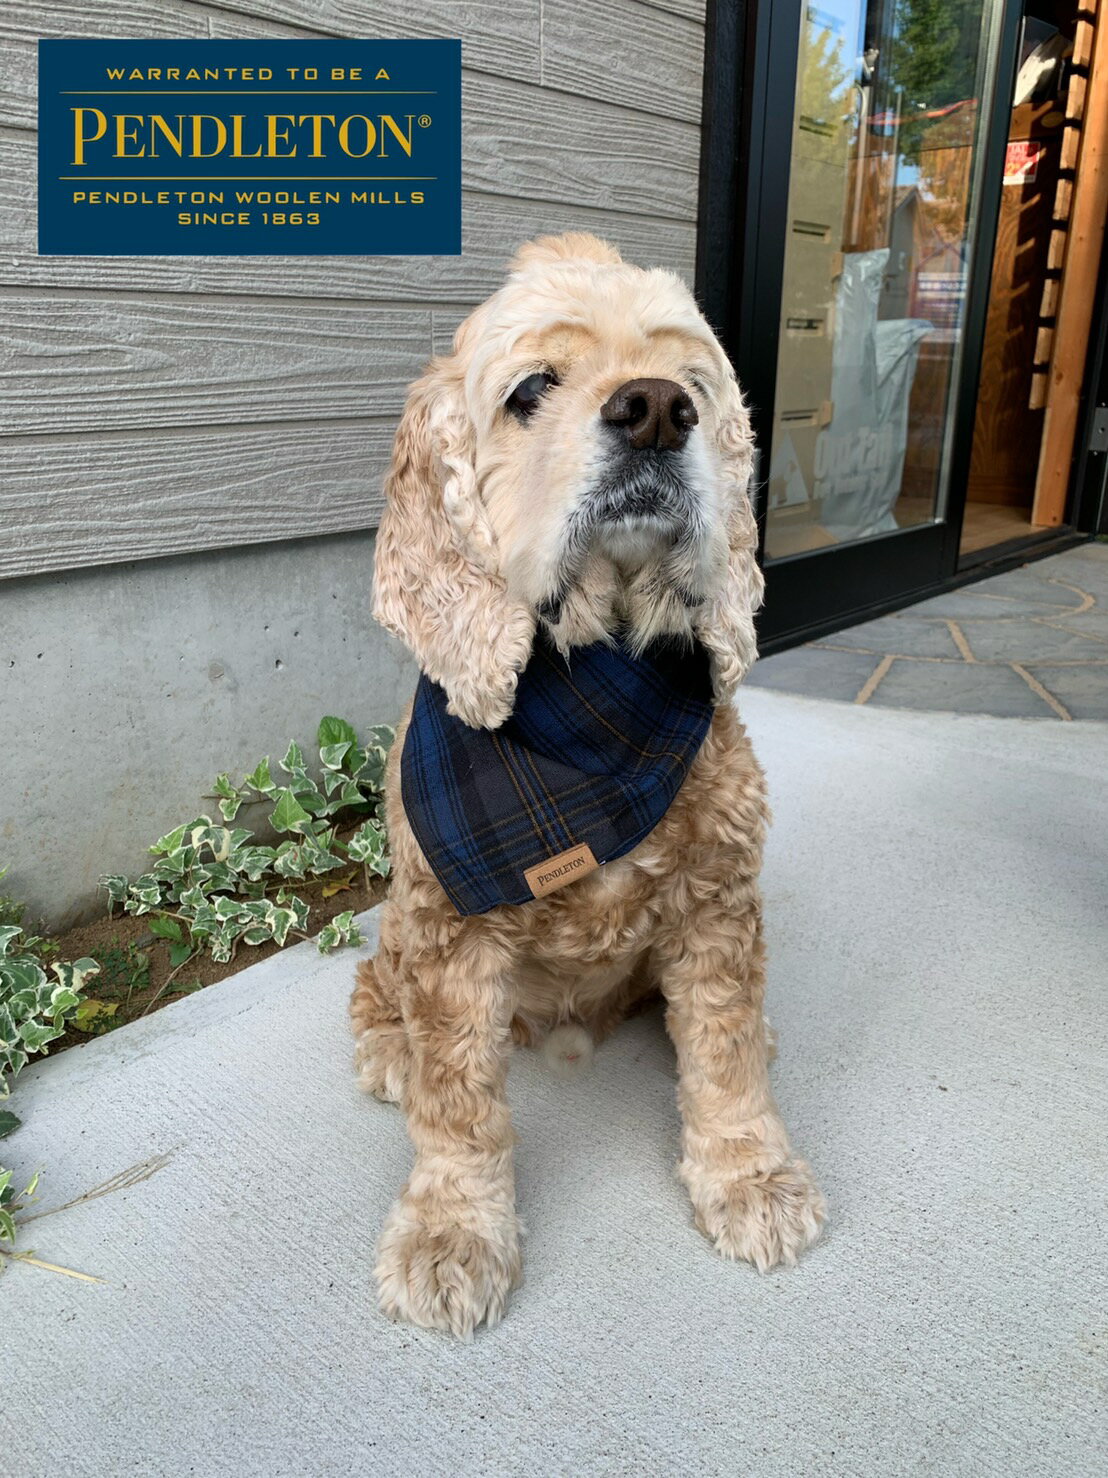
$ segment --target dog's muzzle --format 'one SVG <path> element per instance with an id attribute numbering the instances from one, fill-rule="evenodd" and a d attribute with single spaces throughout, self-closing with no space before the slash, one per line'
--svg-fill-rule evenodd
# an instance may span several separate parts
<path id="1" fill-rule="evenodd" d="M 632 557 L 645 557 L 655 548 L 663 553 L 663 572 L 678 598 L 687 605 L 699 604 L 703 594 L 688 587 L 696 548 L 704 535 L 703 513 L 690 476 L 688 439 L 699 418 L 690 396 L 676 381 L 638 378 L 621 385 L 600 408 L 602 468 L 577 505 L 567 525 L 557 587 L 540 607 L 540 615 L 556 621 L 565 594 L 581 575 L 589 552 L 596 544 Z"/>
<path id="2" fill-rule="evenodd" d="M 622 384 L 601 407 L 600 415 L 608 444 L 608 459 L 604 473 L 589 493 L 584 512 L 599 525 L 616 523 L 657 524 L 659 532 L 679 533 L 694 512 L 684 477 L 682 452 L 699 417 L 689 394 L 679 385 L 671 380 L 639 378 Z"/>

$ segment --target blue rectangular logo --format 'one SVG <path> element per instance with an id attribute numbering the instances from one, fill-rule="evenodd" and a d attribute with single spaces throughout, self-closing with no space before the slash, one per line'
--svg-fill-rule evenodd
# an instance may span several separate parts
<path id="1" fill-rule="evenodd" d="M 110 40 L 45 40 L 39 42 L 39 253 L 45 255 L 458 254 L 461 250 L 461 43 L 457 40 L 196 41 Z"/>

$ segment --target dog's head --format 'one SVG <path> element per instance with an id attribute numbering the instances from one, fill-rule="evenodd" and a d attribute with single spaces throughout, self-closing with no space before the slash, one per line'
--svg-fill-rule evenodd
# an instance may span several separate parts
<path id="1" fill-rule="evenodd" d="M 755 658 L 753 615 L 761 600 L 762 578 L 755 561 L 756 530 L 747 495 L 753 447 L 747 410 L 728 359 L 684 284 L 673 273 L 625 265 L 615 248 L 589 235 L 572 233 L 528 242 L 513 259 L 506 284 L 459 325 L 450 356 L 438 357 L 410 390 L 386 483 L 387 505 L 377 538 L 375 617 L 413 650 L 423 670 L 446 690 L 450 711 L 475 727 L 498 727 L 511 713 L 518 674 L 528 661 L 538 621 L 562 649 L 622 634 L 635 650 L 662 634 L 697 636 L 711 654 L 717 698 L 730 695 Z"/>

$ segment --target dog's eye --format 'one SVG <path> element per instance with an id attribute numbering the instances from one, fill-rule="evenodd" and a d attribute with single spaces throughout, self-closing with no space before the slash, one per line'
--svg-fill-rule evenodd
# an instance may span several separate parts
<path id="1" fill-rule="evenodd" d="M 557 380 L 554 375 L 546 372 L 539 372 L 528 376 L 517 385 L 509 397 L 507 403 L 508 409 L 521 419 L 525 419 L 536 410 L 544 394 Z"/>

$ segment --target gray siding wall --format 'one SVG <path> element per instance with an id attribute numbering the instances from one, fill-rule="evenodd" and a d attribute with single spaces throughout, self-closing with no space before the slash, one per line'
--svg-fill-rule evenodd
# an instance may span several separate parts
<path id="1" fill-rule="evenodd" d="M 469 309 L 497 285 L 514 245 L 541 230 L 588 229 L 614 240 L 631 260 L 672 267 L 690 281 L 693 273 L 703 39 L 703 0 L 419 0 L 398 9 L 379 0 L 233 0 L 216 8 L 183 0 L 4 0 L 0 13 L 0 291 L 5 363 L 0 380 L 0 578 L 300 536 L 373 528 L 379 515 L 381 476 L 406 385 Z M 49 36 L 285 37 L 393 35 L 460 36 L 463 42 L 463 254 L 456 258 L 38 258 L 35 253 L 35 41 Z"/>
<path id="2" fill-rule="evenodd" d="M 0 14 L 0 724 L 0 864 L 12 867 L 4 886 L 57 929 L 93 912 L 99 873 L 142 871 L 149 841 L 198 811 L 217 771 L 243 772 L 294 737 L 307 745 L 323 712 L 342 713 L 361 726 L 395 719 L 415 680 L 411 660 L 369 618 L 369 583 L 382 476 L 406 386 L 470 308 L 497 286 L 514 246 L 537 232 L 587 228 L 616 241 L 628 259 L 693 276 L 704 0 L 411 0 L 400 12 L 375 0 L 233 0 L 215 7 L 182 0 L 2 0 Z M 291 37 L 462 36 L 464 65 L 464 254 L 458 258 L 38 258 L 35 253 L 35 40 L 41 36 Z"/>

